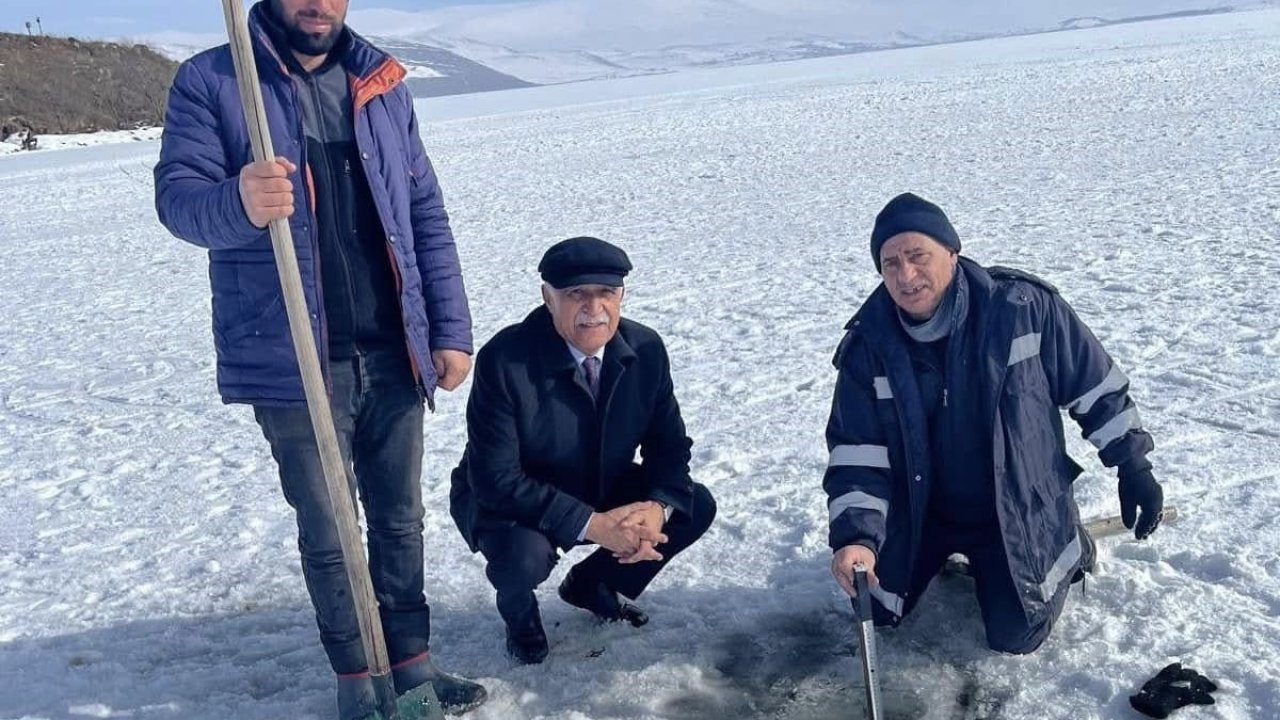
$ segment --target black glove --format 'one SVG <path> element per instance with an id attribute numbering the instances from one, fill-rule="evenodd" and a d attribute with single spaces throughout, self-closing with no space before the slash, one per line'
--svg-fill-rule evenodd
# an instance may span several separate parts
<path id="1" fill-rule="evenodd" d="M 1144 539 L 1157 529 L 1162 517 L 1163 505 L 1163 491 L 1161 485 L 1154 478 L 1150 470 L 1146 469 L 1135 472 L 1121 472 L 1118 487 L 1122 522 L 1127 529 L 1134 529 L 1135 537 L 1139 540 Z M 1142 511 L 1140 519 L 1137 512 L 1140 507 Z"/>
<path id="2" fill-rule="evenodd" d="M 1130 696 L 1130 703 L 1138 711 L 1153 718 L 1166 718 L 1174 710 L 1190 704 L 1207 705 L 1214 704 L 1215 700 L 1210 694 L 1218 689 L 1215 683 L 1192 669 L 1182 667 L 1180 663 L 1174 663 L 1164 668 L 1153 678 L 1145 683 L 1138 694 Z"/>

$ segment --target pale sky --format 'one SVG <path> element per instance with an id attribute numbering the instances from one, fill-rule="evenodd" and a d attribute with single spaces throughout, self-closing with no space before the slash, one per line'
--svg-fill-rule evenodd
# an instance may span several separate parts
<path id="1" fill-rule="evenodd" d="M 208 33 L 220 32 L 224 29 L 221 3 L 217 0 L 4 0 L 0 16 L 0 32 L 26 33 L 24 22 L 40 18 L 45 33 L 53 35 L 67 35 L 90 38 L 130 36 L 169 30 Z M 425 10 L 449 5 L 494 4 L 513 0 L 351 0 L 352 9 L 387 8 L 409 10 Z"/>

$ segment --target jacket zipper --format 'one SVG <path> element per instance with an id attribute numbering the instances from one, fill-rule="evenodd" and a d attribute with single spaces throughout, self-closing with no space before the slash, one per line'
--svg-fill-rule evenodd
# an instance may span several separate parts
<path id="1" fill-rule="evenodd" d="M 335 249 L 340 259 L 342 276 L 347 289 L 347 301 L 350 318 L 354 321 L 356 316 L 354 283 L 351 276 L 352 272 L 350 260 L 344 247 L 346 229 L 341 222 L 340 201 L 336 186 L 331 188 L 333 196 L 330 202 L 329 215 L 334 233 Z M 316 118 L 320 144 L 323 149 L 322 153 L 325 173 L 331 183 L 335 180 L 333 162 L 329 150 L 327 127 L 323 110 L 323 102 L 316 79 L 312 74 L 304 78 L 316 108 Z M 347 171 L 349 176 L 349 165 Z"/>
<path id="2" fill-rule="evenodd" d="M 327 390 L 332 397 L 331 370 L 327 334 L 327 317 L 324 310 L 322 271 L 318 240 L 318 210 L 312 206 L 310 191 L 303 193 L 303 202 L 310 220 L 307 238 L 313 260 L 317 305 L 315 313 L 318 320 L 319 340 L 317 349 Z M 301 162 L 300 174 L 304 183 L 310 182 L 304 174 L 309 166 L 306 149 L 305 130 L 301 109 L 299 92 L 293 76 L 282 69 L 289 83 L 293 100 L 296 120 L 296 136 L 299 140 L 299 155 Z"/>
<path id="3" fill-rule="evenodd" d="M 377 193 L 370 192 L 371 198 L 384 232 L 384 244 L 388 252 L 391 270 L 397 281 L 397 310 L 400 315 L 402 327 L 405 331 L 405 344 L 413 375 L 421 397 L 425 400 L 430 410 L 434 413 L 436 408 L 433 395 L 429 394 L 425 386 L 424 375 L 413 348 L 404 315 L 403 299 L 401 296 L 402 280 L 393 245 L 389 241 L 388 227 L 383 209 L 380 205 Z M 359 120 L 362 114 L 366 114 L 367 102 L 366 105 L 355 108 L 353 115 L 353 135 L 357 152 L 363 161 L 366 153 L 360 146 Z M 366 181 L 371 183 L 369 170 L 366 161 L 364 169 Z M 428 362 L 432 361 L 428 354 Z M 439 378 L 437 373 L 437 383 Z"/>

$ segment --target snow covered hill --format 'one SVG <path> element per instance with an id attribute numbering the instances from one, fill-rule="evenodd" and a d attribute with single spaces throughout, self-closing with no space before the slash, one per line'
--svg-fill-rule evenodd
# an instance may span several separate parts
<path id="1" fill-rule="evenodd" d="M 664 334 L 694 448 L 693 473 L 720 497 L 720 514 L 709 535 L 665 572 L 640 601 L 653 619 L 644 629 L 596 625 L 554 597 L 563 564 L 541 593 L 552 646 L 546 665 L 516 668 L 503 654 L 502 629 L 479 557 L 469 554 L 446 513 L 448 475 L 462 450 L 466 391 L 441 396 L 426 430 L 427 577 L 438 661 L 489 684 L 493 697 L 474 720 L 824 720 L 859 716 L 851 614 L 826 570 L 823 429 L 835 378 L 829 362 L 844 322 L 876 282 L 866 245 L 874 213 L 895 192 L 914 189 L 950 211 L 971 257 L 1032 269 L 1058 285 L 1127 373 L 1156 444 L 1155 468 L 1184 517 L 1146 543 L 1102 542 L 1099 572 L 1086 594 L 1073 590 L 1060 626 L 1037 655 L 1010 658 L 987 652 L 968 581 L 939 580 L 908 623 L 880 636 L 889 717 L 1134 720 L 1125 698 L 1165 663 L 1180 659 L 1220 683 L 1217 705 L 1179 713 L 1186 720 L 1270 720 L 1280 715 L 1280 328 L 1276 77 L 1280 77 L 1280 12 L 1274 9 L 755 66 L 423 100 L 418 114 L 452 214 L 481 343 L 537 303 L 536 261 L 550 241 L 591 232 L 626 246 L 635 262 L 625 311 Z M 139 142 L 0 157 L 0 665 L 0 719 L 330 719 L 333 693 L 296 558 L 293 519 L 279 491 L 273 463 L 248 409 L 220 405 L 214 387 L 206 257 L 156 224 L 150 179 L 157 143 Z M 1116 512 L 1115 480 L 1068 424 L 1071 454 L 1087 468 L 1074 489 L 1086 516 Z"/>
<path id="2" fill-rule="evenodd" d="M 428 97 L 529 87 L 531 83 L 496 70 L 439 46 L 398 37 L 370 37 L 373 41 L 396 57 L 408 70 L 406 81 L 416 97 Z M 173 60 L 184 60 L 206 49 L 225 43 L 226 36 L 214 33 L 191 33 L 165 32 L 133 38 L 134 41 L 145 43 Z"/>
<path id="3" fill-rule="evenodd" d="M 913 0 L 892 4 L 879 0 L 530 0 L 508 4 L 455 7 L 427 11 L 353 10 L 352 23 L 373 33 L 416 40 L 447 49 L 530 82 L 542 83 L 668 72 L 688 68 L 782 61 L 883 48 L 1065 29 L 1089 24 L 1104 25 L 1163 15 L 1228 11 L 1234 8 L 1217 0 L 1080 0 L 1064 5 L 1056 2 L 999 0 L 959 3 L 948 0 Z M 1274 4 L 1275 0 L 1244 4 Z"/>
<path id="4" fill-rule="evenodd" d="M 494 5 L 453 6 L 423 11 L 352 8 L 351 26 L 387 46 L 414 71 L 409 84 L 423 97 L 577 81 L 660 74 L 692 69 L 770 63 L 902 47 L 1129 23 L 1164 17 L 1220 13 L 1280 5 L 1280 0 L 1253 0 L 1230 6 L 1215 0 L 1083 0 L 1064 7 L 1057 3 L 989 0 L 961 5 L 945 0 L 916 0 L 893 4 L 872 0 L 528 0 Z M 167 33 L 136 37 L 178 60 L 225 41 L 219 33 Z"/>

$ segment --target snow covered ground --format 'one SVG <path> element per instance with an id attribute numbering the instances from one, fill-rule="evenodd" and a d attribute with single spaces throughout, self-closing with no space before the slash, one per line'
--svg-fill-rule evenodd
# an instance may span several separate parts
<path id="1" fill-rule="evenodd" d="M 107 131 L 88 133 L 57 135 L 38 135 L 36 152 L 51 150 L 63 150 L 135 142 L 152 141 L 152 145 L 147 146 L 154 149 L 154 142 L 161 138 L 162 128 L 149 127 L 130 130 Z M 22 152 L 20 134 L 15 134 L 0 143 L 0 156 Z"/>
<path id="2" fill-rule="evenodd" d="M 1125 697 L 1165 663 L 1180 659 L 1221 683 L 1217 706 L 1180 712 L 1182 718 L 1280 718 L 1280 367 L 1278 102 L 1280 11 L 1263 11 L 775 65 L 647 79 L 424 101 L 419 112 L 453 215 L 481 342 L 537 302 L 536 259 L 552 240 L 592 232 L 627 247 L 636 265 L 625 312 L 663 332 L 673 356 L 677 390 L 695 445 L 694 474 L 720 497 L 720 516 L 707 538 L 672 565 L 641 601 L 654 620 L 644 629 L 597 625 L 553 596 L 563 565 L 543 589 L 552 656 L 544 666 L 516 667 L 503 655 L 501 626 L 479 558 L 468 554 L 445 512 L 448 473 L 462 451 L 465 390 L 443 396 L 427 427 L 428 576 L 437 659 L 451 669 L 485 680 L 493 695 L 476 719 L 860 718 L 850 611 L 827 573 L 822 432 L 835 376 L 829 362 L 844 321 L 876 283 L 866 246 L 873 215 L 891 195 L 910 188 L 950 211 L 971 257 L 1033 269 L 1057 284 L 1126 370 L 1158 448 L 1152 459 L 1183 519 L 1143 544 L 1104 541 L 1099 572 L 1085 596 L 1074 590 L 1060 626 L 1037 655 L 1011 658 L 987 652 L 967 580 L 939 580 L 909 621 L 880 635 L 889 718 L 1133 718 Z M 247 409 L 220 405 L 215 394 L 205 258 L 156 224 L 150 182 L 154 141 L 0 158 L 0 719 L 330 718 L 332 689 L 296 559 L 293 525 L 265 446 Z M 1114 480 L 1073 432 L 1071 451 L 1087 468 L 1076 493 L 1087 516 L 1116 512 Z"/>

